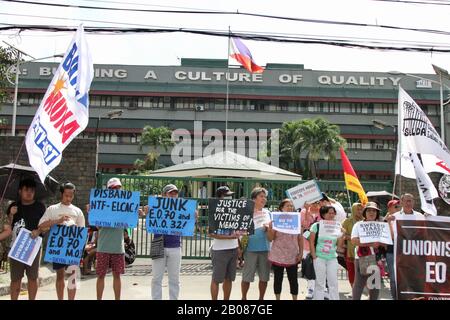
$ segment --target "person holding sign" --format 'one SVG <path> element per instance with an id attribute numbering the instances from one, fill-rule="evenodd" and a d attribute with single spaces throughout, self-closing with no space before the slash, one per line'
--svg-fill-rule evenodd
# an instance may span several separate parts
<path id="1" fill-rule="evenodd" d="M 376 251 L 382 246 L 386 246 L 378 242 L 361 243 L 360 238 L 361 229 L 360 226 L 363 222 L 378 221 L 380 216 L 380 210 L 375 202 L 368 202 L 364 208 L 362 213 L 364 220 L 356 223 L 353 227 L 351 237 L 352 244 L 356 246 L 355 251 L 355 280 L 352 291 L 352 296 L 353 300 L 361 300 L 361 297 L 364 287 L 367 286 L 369 290 L 369 300 L 378 300 L 381 283 L 381 276 L 380 271 L 376 262 Z M 376 283 L 368 283 L 368 279 L 373 276 L 376 278 L 372 279 Z"/>
<path id="2" fill-rule="evenodd" d="M 169 300 L 178 300 L 180 285 L 179 277 L 181 268 L 181 236 L 175 235 L 168 235 L 154 234 L 154 237 L 164 237 L 164 257 L 159 259 L 152 259 L 152 272 L 153 274 L 151 288 L 152 300 L 162 300 L 162 282 L 166 266 L 169 280 Z M 167 184 L 162 191 L 162 196 L 169 198 L 178 198 L 178 188 L 172 184 Z"/>
<path id="3" fill-rule="evenodd" d="M 329 300 L 339 300 L 338 285 L 338 277 L 337 246 L 342 246 L 342 230 L 340 223 L 335 220 L 336 211 L 334 207 L 330 206 L 322 206 L 319 211 L 320 216 L 322 220 L 313 224 L 310 230 L 310 249 L 313 260 L 316 277 L 314 295 L 313 300 L 324 300 L 325 283 L 328 283 Z"/>
<path id="4" fill-rule="evenodd" d="M 299 234 L 291 234 L 275 231 L 272 227 L 272 222 L 270 222 L 267 234 L 270 241 L 272 241 L 272 244 L 268 258 L 271 263 L 274 274 L 274 292 L 277 300 L 280 300 L 284 270 L 285 268 L 290 286 L 290 291 L 293 300 L 297 300 L 298 292 L 298 269 L 297 267 L 301 260 L 303 255 L 303 238 L 301 230 L 299 230 Z M 290 199 L 285 199 L 279 204 L 278 211 L 283 212 L 294 212 L 295 210 L 293 203 Z"/>
<path id="5" fill-rule="evenodd" d="M 231 232 L 227 234 L 213 233 L 209 233 L 209 236 L 214 239 L 211 249 L 211 258 L 213 270 L 212 278 L 210 288 L 212 300 L 218 300 L 219 284 L 223 282 L 223 290 L 224 300 L 229 300 L 232 288 L 232 283 L 235 279 L 236 275 L 239 241 L 239 233 Z M 222 186 L 216 189 L 216 197 L 219 199 L 231 199 L 234 193 L 226 186 Z M 229 232 L 233 230 L 225 230 Z"/>
<path id="6" fill-rule="evenodd" d="M 25 228 L 31 231 L 31 237 L 36 239 L 40 234 L 38 227 L 39 221 L 43 215 L 46 209 L 44 204 L 34 199 L 36 187 L 36 182 L 32 179 L 28 178 L 23 180 L 19 184 L 19 202 L 13 204 L 11 208 L 12 220 L 12 238 L 11 243 L 13 243 L 18 235 L 21 228 Z M 40 262 L 40 252 L 38 252 L 32 265 L 30 266 L 10 258 L 10 270 L 11 282 L 10 287 L 11 300 L 17 300 L 20 293 L 21 283 L 25 270 L 28 281 L 28 292 L 29 300 L 35 300 L 38 288 L 38 282 Z"/>
<path id="7" fill-rule="evenodd" d="M 98 233 L 96 258 L 97 262 L 96 270 L 97 274 L 97 282 L 96 286 L 97 292 L 97 299 L 102 301 L 105 277 L 108 271 L 109 267 L 111 267 L 113 275 L 113 287 L 115 300 L 120 300 L 121 292 L 121 281 L 120 276 L 125 273 L 124 245 L 123 228 L 116 228 L 100 227 Z M 121 181 L 117 178 L 110 178 L 107 183 L 107 188 L 118 190 L 122 188 Z"/>
<path id="8" fill-rule="evenodd" d="M 54 225 L 76 226 L 81 227 L 85 227 L 85 220 L 82 210 L 72 204 L 75 193 L 75 185 L 71 183 L 66 183 L 60 186 L 61 198 L 61 202 L 52 206 L 48 207 L 41 219 L 40 219 L 38 228 L 43 232 L 47 232 Z M 55 282 L 57 296 L 58 300 L 64 300 L 65 276 L 65 272 L 68 265 L 57 263 L 53 263 L 53 268 L 57 273 L 56 284 Z M 68 285 L 68 300 L 75 300 L 76 290 L 76 285 L 73 289 Z M 71 274 L 76 274 L 76 270 Z"/>
<path id="9" fill-rule="evenodd" d="M 246 250 L 244 254 L 244 265 L 241 284 L 242 300 L 247 300 L 247 295 L 250 285 L 250 283 L 254 281 L 256 271 L 258 271 L 259 283 L 259 300 L 263 300 L 267 287 L 270 276 L 270 264 L 268 260 L 268 253 L 270 248 L 270 244 L 267 235 L 268 226 L 270 222 L 270 212 L 266 209 L 264 207 L 267 201 L 267 190 L 263 188 L 257 187 L 252 190 L 251 198 L 254 202 L 254 213 L 253 217 L 254 229 L 254 234 L 249 236 Z"/>

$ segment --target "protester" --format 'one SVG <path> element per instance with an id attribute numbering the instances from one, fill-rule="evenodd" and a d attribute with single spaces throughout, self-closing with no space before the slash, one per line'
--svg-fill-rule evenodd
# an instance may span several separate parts
<path id="1" fill-rule="evenodd" d="M 54 225 L 64 225 L 69 227 L 74 226 L 85 228 L 85 220 L 82 210 L 72 204 L 75 194 L 75 185 L 71 183 L 66 183 L 60 186 L 61 202 L 57 204 L 48 207 L 41 219 L 40 218 L 38 229 L 43 232 L 47 232 Z M 65 274 L 66 269 L 69 265 L 57 263 L 53 263 L 53 270 L 55 270 L 57 274 L 55 286 L 58 300 L 64 300 Z M 75 300 L 76 290 L 76 286 L 72 288 L 68 285 L 68 300 Z M 77 273 L 74 269 L 72 274 Z"/>
<path id="2" fill-rule="evenodd" d="M 129 236 L 127 228 L 126 230 L 125 228 L 123 232 L 124 238 L 125 262 L 127 267 L 132 264 L 135 260 L 136 256 L 135 245 L 133 241 Z"/>
<path id="3" fill-rule="evenodd" d="M 355 245 L 351 242 L 351 237 L 353 226 L 359 221 L 363 220 L 363 216 L 362 214 L 364 207 L 362 204 L 357 202 L 352 205 L 352 212 L 351 216 L 344 221 L 342 226 L 345 231 L 343 238 L 346 244 L 346 263 L 349 281 L 352 287 L 354 282 L 355 272 Z"/>
<path id="4" fill-rule="evenodd" d="M 299 234 L 288 234 L 274 230 L 271 221 L 267 234 L 269 239 L 272 243 L 268 258 L 272 266 L 274 274 L 274 293 L 277 300 L 280 300 L 280 296 L 282 289 L 282 284 L 285 268 L 287 274 L 290 287 L 290 291 L 293 300 L 297 300 L 298 292 L 298 267 L 303 255 L 303 236 L 301 230 Z M 283 212 L 293 212 L 295 211 L 293 203 L 290 199 L 285 199 L 278 205 L 278 211 Z"/>
<path id="5" fill-rule="evenodd" d="M 90 275 L 93 262 L 94 262 L 97 250 L 97 246 L 98 230 L 95 226 L 90 226 L 88 230 L 88 239 L 86 244 L 84 253 L 83 258 L 83 265 L 82 274 L 86 275 Z"/>
<path id="6" fill-rule="evenodd" d="M 394 213 L 389 214 L 385 217 L 385 221 L 390 222 L 391 228 L 394 229 L 395 227 L 395 219 L 402 215 L 424 216 L 421 213 L 414 210 L 414 199 L 413 195 L 409 193 L 406 193 L 401 196 L 400 205 L 401 203 L 401 209 L 396 202 L 393 209 L 391 209 Z M 386 258 L 390 275 L 390 285 L 392 298 L 395 300 L 397 297 L 395 277 L 395 273 L 391 274 L 395 267 L 394 262 L 394 258 L 393 245 L 391 249 L 392 253 L 386 256 Z"/>
<path id="7" fill-rule="evenodd" d="M 11 236 L 12 232 L 11 227 L 11 221 L 10 217 L 13 215 L 11 213 L 12 203 L 7 206 L 6 214 L 0 213 L 0 264 L 2 264 L 8 260 L 8 255 L 11 243 Z M 15 210 L 18 209 L 14 206 Z"/>
<path id="8" fill-rule="evenodd" d="M 36 183 L 33 179 L 27 178 L 19 182 L 19 201 L 11 205 L 12 225 L 12 236 L 11 243 L 13 243 L 18 235 L 21 228 L 25 228 L 31 232 L 31 237 L 35 238 L 41 234 L 38 228 L 39 221 L 43 215 L 46 209 L 44 204 L 35 200 Z M 28 283 L 28 296 L 30 300 L 35 300 L 38 288 L 38 282 L 41 252 L 40 249 L 31 266 L 25 264 L 10 258 L 10 277 L 11 275 L 10 294 L 12 300 L 17 300 L 20 293 L 22 279 L 26 271 Z"/>
<path id="9" fill-rule="evenodd" d="M 229 300 L 232 288 L 232 283 L 235 279 L 236 275 L 237 263 L 239 252 L 239 240 L 238 242 L 239 234 L 231 230 L 221 230 L 221 234 L 211 233 L 208 235 L 214 240 L 211 249 L 211 258 L 213 270 L 210 288 L 212 300 L 218 300 L 219 284 L 223 283 L 222 288 L 223 290 L 224 300 Z M 216 197 L 220 199 L 231 199 L 234 193 L 226 186 L 222 186 L 216 189 Z"/>
<path id="10" fill-rule="evenodd" d="M 164 239 L 164 257 L 162 258 L 152 260 L 152 271 L 153 275 L 151 288 L 152 300 L 162 300 L 162 282 L 165 270 L 167 265 L 169 289 L 169 300 L 177 300 L 179 296 L 180 284 L 179 279 L 181 267 L 181 237 L 176 235 L 166 235 L 154 234 L 154 238 L 163 237 Z M 172 184 L 168 184 L 162 189 L 162 197 L 174 198 L 178 198 L 178 188 Z"/>
<path id="11" fill-rule="evenodd" d="M 320 221 L 313 224 L 310 230 L 311 234 L 309 239 L 311 255 L 314 262 L 314 268 L 316 276 L 314 294 L 313 300 L 324 300 L 325 285 L 328 283 L 329 300 L 339 300 L 337 275 L 338 271 L 337 252 L 336 253 L 337 245 L 342 246 L 342 236 L 322 236 L 319 231 Z M 335 220 L 336 211 L 334 207 L 330 206 L 322 206 L 319 212 L 322 219 L 327 221 L 331 221 Z"/>
<path id="12" fill-rule="evenodd" d="M 304 207 L 301 211 L 302 226 L 304 235 L 303 244 L 303 258 L 305 258 L 310 252 L 309 240 L 310 228 L 312 225 L 320 219 L 319 211 L 320 207 L 320 200 L 312 203 L 305 203 Z M 306 299 L 312 299 L 313 297 L 315 285 L 315 280 L 311 279 L 307 279 L 307 290 Z"/>
<path id="13" fill-rule="evenodd" d="M 341 203 L 334 199 L 328 196 L 323 192 L 322 193 L 322 198 L 320 201 L 320 206 L 331 206 L 335 208 L 336 214 L 335 220 L 341 223 L 347 218 L 347 213 L 346 213 L 344 208 Z"/>
<path id="14" fill-rule="evenodd" d="M 376 242 L 360 244 L 360 229 L 359 227 L 361 223 L 371 221 L 378 221 L 380 216 L 380 210 L 375 202 L 368 202 L 364 208 L 362 213 L 364 220 L 356 222 L 353 227 L 351 235 L 351 242 L 356 246 L 355 253 L 355 281 L 353 286 L 352 295 L 353 300 L 360 300 L 364 287 L 367 286 L 369 293 L 369 300 L 377 300 L 379 295 L 381 280 L 380 269 L 375 269 L 374 275 L 369 269 L 366 274 L 361 268 L 360 260 L 364 257 L 373 256 L 374 266 L 378 267 L 376 263 L 376 255 L 379 248 L 386 245 Z M 370 276 L 371 283 L 367 283 Z M 373 278 L 377 276 L 377 279 Z"/>
<path id="15" fill-rule="evenodd" d="M 394 246 L 392 245 L 387 245 L 386 256 L 386 260 L 389 274 L 390 282 L 390 288 L 391 296 L 393 300 L 396 300 L 396 284 L 395 280 L 394 259 Z M 401 210 L 401 205 L 399 200 L 393 200 L 395 199 L 388 201 L 387 207 L 388 211 L 383 220 L 387 222 L 390 216 L 397 212 Z"/>
<path id="16" fill-rule="evenodd" d="M 263 220 L 262 226 L 255 226 L 254 234 L 248 237 L 248 243 L 244 255 L 244 265 L 241 284 L 242 300 L 247 300 L 247 295 L 250 285 L 250 283 L 254 281 L 256 271 L 258 271 L 259 283 L 259 300 L 263 300 L 265 295 L 270 275 L 270 264 L 268 260 L 268 255 L 270 244 L 267 235 L 268 225 L 270 221 L 270 212 L 266 209 L 264 207 L 267 201 L 267 190 L 263 188 L 257 187 L 252 190 L 251 199 L 255 202 L 253 219 L 257 218 Z"/>
<path id="17" fill-rule="evenodd" d="M 104 289 L 105 277 L 108 271 L 109 267 L 111 267 L 113 278 L 113 287 L 115 300 L 120 300 L 121 296 L 121 274 L 125 274 L 124 245 L 123 228 L 116 228 L 100 227 L 98 233 L 96 258 L 97 262 L 96 267 L 97 279 L 97 283 L 96 287 L 97 291 L 97 299 L 102 300 Z M 117 178 L 110 178 L 107 183 L 107 189 L 121 189 L 122 187 L 121 181 Z"/>

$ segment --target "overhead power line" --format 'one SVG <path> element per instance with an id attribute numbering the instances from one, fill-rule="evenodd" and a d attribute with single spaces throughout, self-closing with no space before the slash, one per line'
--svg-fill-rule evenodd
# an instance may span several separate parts
<path id="1" fill-rule="evenodd" d="M 403 44 L 398 44 L 394 41 L 389 42 L 370 39 L 363 41 L 355 41 L 340 39 L 329 39 L 318 37 L 272 34 L 255 33 L 247 32 L 232 32 L 230 36 L 235 36 L 244 39 L 259 41 L 290 43 L 317 44 L 328 45 L 352 48 L 362 48 L 380 50 L 407 51 L 422 52 L 450 52 L 450 45 L 440 45 L 432 46 L 424 44 L 408 45 Z M 231 33 L 227 30 L 212 30 L 185 28 L 170 28 L 166 27 L 156 28 L 144 28 L 146 27 L 134 28 L 100 27 L 84 27 L 86 33 L 106 34 L 155 33 L 185 33 L 209 36 L 224 37 L 229 37 Z M 2 24 L 6 26 L 0 27 L 0 31 L 17 29 L 21 31 L 27 30 L 32 31 L 39 31 L 60 32 L 75 31 L 77 27 L 38 25 L 8 25 Z"/>
<path id="2" fill-rule="evenodd" d="M 0 0 L 6 2 L 10 2 L 43 6 L 47 6 L 69 8 L 87 9 L 92 10 L 104 10 L 130 12 L 153 13 L 178 14 L 187 14 L 210 15 L 238 15 L 256 17 L 261 18 L 272 19 L 310 23 L 326 24 L 347 26 L 366 27 L 373 27 L 397 30 L 420 32 L 449 35 L 449 32 L 445 30 L 441 30 L 421 28 L 409 28 L 390 25 L 351 22 L 326 20 L 297 18 L 262 14 L 247 12 L 232 11 L 200 10 L 172 10 L 150 9 L 123 8 L 92 6 L 77 5 L 54 3 L 49 3 L 32 1 L 18 0 Z"/>

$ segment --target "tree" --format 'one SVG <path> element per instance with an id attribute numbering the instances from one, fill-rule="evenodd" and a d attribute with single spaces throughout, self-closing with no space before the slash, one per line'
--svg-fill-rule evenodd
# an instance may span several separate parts
<path id="1" fill-rule="evenodd" d="M 346 143 L 345 139 L 341 137 L 339 127 L 330 123 L 326 120 L 322 118 L 317 118 L 313 119 L 304 119 L 297 121 L 293 121 L 284 123 L 280 131 L 280 154 L 283 163 L 293 163 L 294 167 L 294 171 L 301 169 L 301 154 L 304 153 L 306 154 L 303 173 L 306 178 L 317 178 L 317 161 L 322 158 L 328 161 L 334 161 L 338 152 L 340 147 L 344 147 Z"/>
<path id="2" fill-rule="evenodd" d="M 8 68 L 16 62 L 16 55 L 15 51 L 11 48 L 6 48 L 0 47 L 0 102 L 4 102 L 7 99 L 8 95 L 6 89 L 7 87 L 11 87 L 7 79 L 7 72 Z"/>
<path id="3" fill-rule="evenodd" d="M 158 169 L 158 159 L 160 155 L 155 149 L 158 147 L 163 147 L 166 152 L 170 146 L 171 148 L 174 144 L 171 138 L 172 136 L 172 131 L 168 128 L 163 126 L 159 127 L 145 126 L 142 133 L 140 143 L 140 151 L 145 146 L 149 146 L 154 149 L 148 152 L 144 160 L 138 159 L 136 160 L 134 165 L 136 170 L 140 172 L 149 170 L 152 171 Z"/>

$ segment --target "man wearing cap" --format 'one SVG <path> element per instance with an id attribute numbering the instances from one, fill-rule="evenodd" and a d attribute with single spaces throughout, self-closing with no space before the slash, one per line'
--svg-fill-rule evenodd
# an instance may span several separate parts
<path id="1" fill-rule="evenodd" d="M 223 287 L 224 300 L 229 300 L 232 288 L 232 283 L 235 279 L 236 275 L 239 242 L 238 241 L 239 235 L 230 230 L 218 230 L 224 232 L 218 233 L 210 233 L 209 236 L 214 239 L 211 249 L 211 255 L 213 271 L 210 288 L 212 300 L 218 300 L 219 284 L 223 282 L 222 289 Z M 222 186 L 216 189 L 216 197 L 220 199 L 230 199 L 234 193 L 230 190 L 228 186 Z"/>
<path id="2" fill-rule="evenodd" d="M 394 209 L 396 205 L 398 209 L 392 214 L 388 214 L 385 219 L 386 221 L 391 222 L 392 227 L 396 229 L 395 219 L 403 215 L 423 216 L 421 213 L 414 210 L 414 198 L 412 194 L 406 193 L 401 196 L 400 205 L 401 203 L 401 210 L 399 210 L 398 203 L 394 206 Z M 397 296 L 396 289 L 395 275 L 394 274 L 390 281 L 391 285 L 391 294 L 393 299 L 395 300 Z M 392 251 L 392 257 L 388 257 L 391 261 L 390 263 L 387 256 L 386 258 L 389 268 L 389 272 L 391 275 L 391 270 L 396 270 L 394 264 L 393 248 Z M 392 269 L 389 265 L 390 264 L 392 265 Z M 394 233 L 394 237 L 397 235 Z M 397 239 L 392 239 L 395 241 Z"/>
<path id="3" fill-rule="evenodd" d="M 181 268 L 181 236 L 173 235 L 168 235 L 154 234 L 154 238 L 160 237 L 164 237 L 164 257 L 159 259 L 152 259 L 152 276 L 151 292 L 153 300 L 162 300 L 162 282 L 166 266 L 167 267 L 169 290 L 169 300 L 177 300 L 179 295 L 180 285 L 179 277 Z M 178 188 L 172 184 L 168 184 L 162 189 L 162 197 L 174 198 L 178 198 Z"/>
<path id="4" fill-rule="evenodd" d="M 120 277 L 125 271 L 123 228 L 114 228 L 100 227 L 98 233 L 96 258 L 97 262 L 96 268 L 97 276 L 97 299 L 101 300 L 103 296 L 105 277 L 110 266 L 113 274 L 113 287 L 115 298 L 115 300 L 120 300 L 121 292 L 121 281 Z M 111 178 L 107 183 L 107 189 L 121 189 L 122 185 L 120 180 L 117 178 Z"/>

